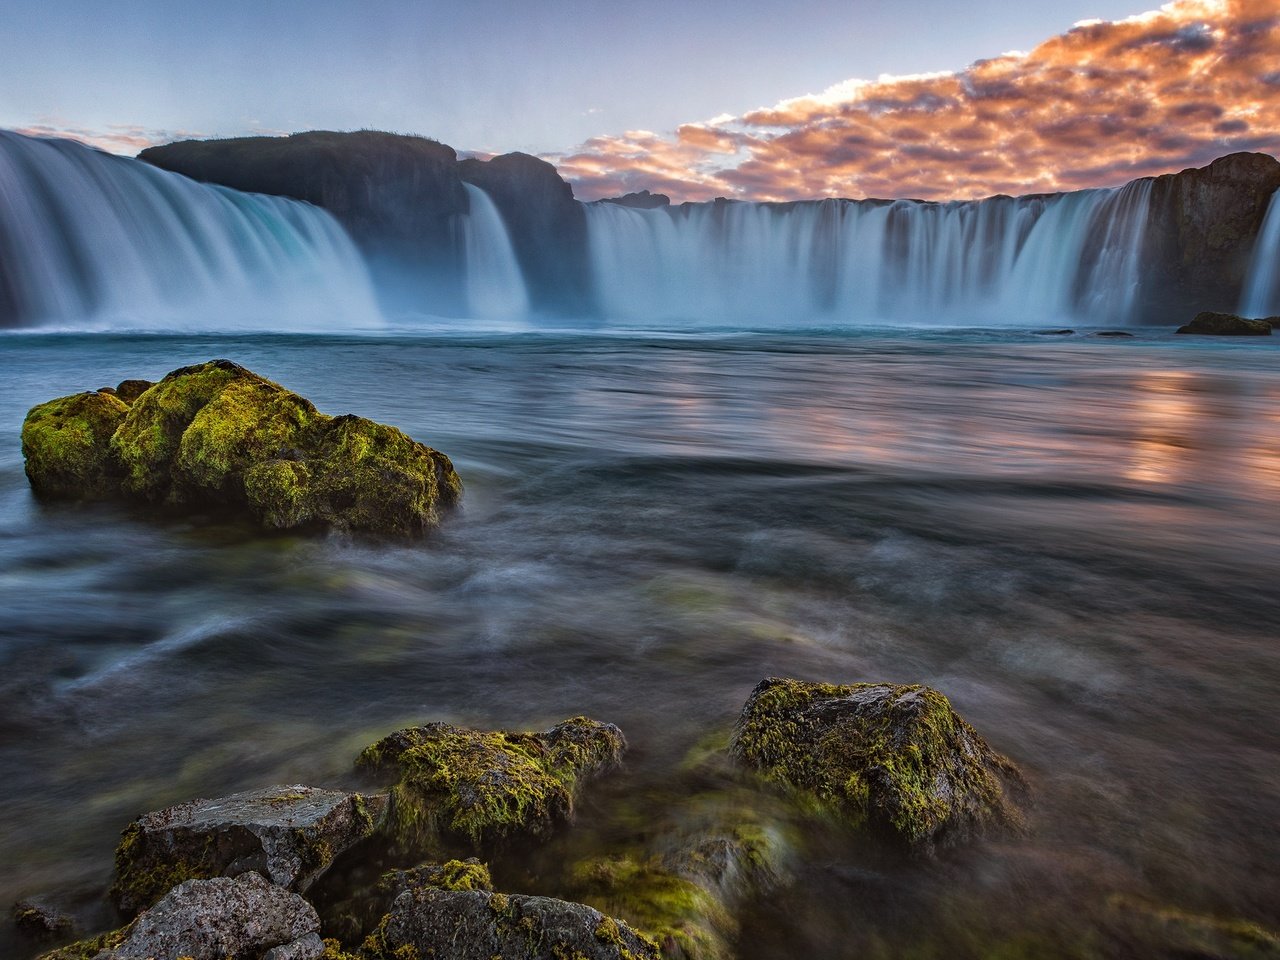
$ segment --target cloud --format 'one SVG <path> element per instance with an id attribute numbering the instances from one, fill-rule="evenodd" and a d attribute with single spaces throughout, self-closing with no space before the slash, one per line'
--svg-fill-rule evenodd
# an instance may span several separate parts
<path id="1" fill-rule="evenodd" d="M 571 152 L 549 156 L 585 200 L 646 188 L 670 193 L 676 201 L 726 196 L 765 201 L 829 196 L 946 199 L 1112 185 L 1136 177 L 1178 170 L 1238 150 L 1280 151 L 1280 10 L 1274 0 L 1175 0 L 1161 8 L 1119 21 L 1085 20 L 1025 53 L 1013 52 L 975 62 L 964 71 L 846 80 L 819 93 L 792 98 L 742 114 L 683 124 L 672 134 L 637 131 L 593 138 Z"/>
<path id="2" fill-rule="evenodd" d="M 133 125 L 108 125 L 104 128 L 94 129 L 76 126 L 54 118 L 42 117 L 36 123 L 20 128 L 15 128 L 13 132 L 32 137 L 50 137 L 75 140 L 110 153 L 133 155 L 150 146 L 186 139 L 200 139 L 208 135 L 193 131 L 156 129 Z"/>

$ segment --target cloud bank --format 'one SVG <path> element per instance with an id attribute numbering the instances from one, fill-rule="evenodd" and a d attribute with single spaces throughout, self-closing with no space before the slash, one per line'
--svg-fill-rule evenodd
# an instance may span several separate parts
<path id="1" fill-rule="evenodd" d="M 842 82 L 819 94 L 799 97 L 743 114 L 682 125 L 670 136 L 643 130 L 593 138 L 572 152 L 547 156 L 574 185 L 576 196 L 589 200 L 645 188 L 670 194 L 675 201 L 730 197 L 759 200 L 786 200 L 830 196 L 855 197 L 973 198 L 1000 193 L 1021 194 L 1117 184 L 1136 177 L 1174 171 L 1241 150 L 1280 152 L 1280 4 L 1275 0 L 1175 0 L 1160 9 L 1120 21 L 1086 21 L 1024 53 L 1011 53 L 976 62 L 963 71 Z"/>

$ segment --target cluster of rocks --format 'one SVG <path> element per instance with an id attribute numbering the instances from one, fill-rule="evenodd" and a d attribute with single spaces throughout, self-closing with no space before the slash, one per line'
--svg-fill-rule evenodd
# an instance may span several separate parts
<path id="1" fill-rule="evenodd" d="M 396 428 L 352 415 L 333 417 L 320 413 L 310 401 L 228 360 L 215 360 L 173 371 L 157 383 L 136 380 L 52 400 L 30 409 L 22 426 L 22 443 L 26 472 L 34 492 L 43 499 L 126 500 L 190 511 L 219 511 L 246 516 L 267 529 L 328 528 L 398 535 L 419 534 L 436 525 L 445 511 L 461 500 L 462 484 L 447 456 L 409 438 Z"/>
<path id="2" fill-rule="evenodd" d="M 1176 329 L 1176 334 L 1187 334 L 1233 336 L 1270 336 L 1273 329 L 1280 328 L 1280 317 L 1251 319 L 1228 313 L 1206 311 L 1198 313 L 1190 322 Z"/>
<path id="3" fill-rule="evenodd" d="M 539 733 L 479 731 L 437 722 L 396 731 L 361 752 L 357 767 L 390 780 L 388 791 L 369 795 L 300 785 L 274 786 L 214 800 L 197 800 L 143 815 L 127 826 L 118 845 L 111 897 L 127 925 L 43 954 L 41 960 L 386 960 L 518 960 L 722 960 L 731 956 L 742 904 L 786 881 L 792 842 L 778 804 L 812 817 L 813 811 L 923 853 L 988 832 L 1020 828 L 1023 780 L 1011 762 L 992 751 L 940 693 L 925 687 L 878 684 L 833 685 L 771 678 L 760 683 L 745 705 L 728 749 L 710 749 L 701 760 L 700 789 L 682 800 L 696 816 L 682 826 L 648 831 L 649 841 L 587 858 L 566 870 L 565 891 L 576 899 L 498 892 L 480 859 L 446 855 L 461 848 L 501 852 L 509 841 L 533 842 L 571 820 L 585 784 L 620 766 L 627 743 L 617 726 L 577 716 Z M 321 933 L 343 925 L 321 916 L 332 905 L 308 896 L 339 859 L 374 845 L 409 868 L 392 869 L 336 906 L 347 920 L 363 911 L 341 940 Z"/>

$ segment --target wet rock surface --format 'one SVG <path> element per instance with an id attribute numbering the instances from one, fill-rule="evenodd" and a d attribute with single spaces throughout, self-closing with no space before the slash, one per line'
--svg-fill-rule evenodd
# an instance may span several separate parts
<path id="1" fill-rule="evenodd" d="M 365 749 L 356 764 L 369 771 L 392 770 L 401 776 L 390 792 L 389 830 L 404 848 L 421 848 L 442 833 L 476 842 L 522 834 L 541 834 L 572 815 L 574 799 L 584 781 L 619 764 L 627 743 L 617 726 L 577 716 L 541 733 L 470 730 L 439 722 L 397 731 Z"/>
<path id="2" fill-rule="evenodd" d="M 242 960 L 318 960 L 324 949 L 318 933 L 319 919 L 313 907 L 301 897 L 268 882 L 259 874 L 250 871 L 237 877 L 187 881 L 174 888 L 127 929 L 121 941 L 97 954 L 94 960 L 224 960 L 230 956 Z"/>
<path id="3" fill-rule="evenodd" d="M 352 415 L 333 417 L 320 413 L 308 400 L 226 359 L 181 368 L 143 390 L 144 381 L 126 381 L 112 393 L 86 393 L 57 399 L 31 409 L 24 423 L 22 436 L 27 475 L 35 492 L 46 497 L 132 500 L 185 510 L 212 510 L 246 515 L 267 529 L 328 528 L 405 536 L 423 533 L 439 523 L 445 511 L 459 503 L 463 488 L 449 458 L 392 427 Z M 120 398 L 137 394 L 131 405 Z"/>
<path id="4" fill-rule="evenodd" d="M 856 826 L 884 831 L 906 843 L 924 848 L 966 839 L 991 827 L 1019 827 L 1022 817 L 1012 798 L 1026 792 L 1022 777 L 1013 763 L 995 752 L 953 709 L 945 696 L 925 686 L 870 683 L 835 685 L 769 677 L 754 689 L 739 718 L 730 751 L 736 758 L 774 782 L 809 794 Z"/>
<path id="5" fill-rule="evenodd" d="M 1196 315 L 1193 320 L 1177 329 L 1176 334 L 1186 334 L 1232 336 L 1270 336 L 1274 325 L 1270 319 L 1248 319 L 1232 314 L 1206 311 Z"/>
<path id="6" fill-rule="evenodd" d="M 453 891 L 424 887 L 400 894 L 390 912 L 363 948 L 379 960 L 406 955 L 399 952 L 411 947 L 421 957 L 447 957 L 456 960 L 654 960 L 661 956 L 655 945 L 626 925 L 582 904 L 545 897 L 497 894 L 486 891 Z"/>
<path id="7" fill-rule="evenodd" d="M 116 855 L 117 872 L 111 895 L 125 914 L 142 909 L 166 893 L 175 884 L 186 879 L 231 876 L 256 870 L 281 887 L 305 891 L 332 863 L 339 854 L 372 833 L 385 812 L 386 796 L 369 796 L 297 785 L 281 785 L 211 800 L 195 800 L 141 816 L 124 830 Z"/>

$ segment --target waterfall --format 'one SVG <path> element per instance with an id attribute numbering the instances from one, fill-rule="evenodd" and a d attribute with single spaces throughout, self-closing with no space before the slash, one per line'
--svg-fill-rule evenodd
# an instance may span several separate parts
<path id="1" fill-rule="evenodd" d="M 641 210 L 605 202 L 587 205 L 588 241 L 599 306 L 606 319 L 782 325 L 817 321 L 843 323 L 1038 324 L 1053 321 L 1124 323 L 1134 311 L 1151 184 L 1147 179 L 1114 189 L 1085 190 L 1067 194 L 945 203 L 823 200 L 780 204 L 725 201 Z"/>
<path id="2" fill-rule="evenodd" d="M 528 315 L 529 302 L 526 288 L 506 226 L 496 206 L 486 192 L 478 186 L 464 182 L 470 208 L 463 224 L 465 285 L 469 309 L 473 318 L 489 320 L 510 320 Z"/>
<path id="3" fill-rule="evenodd" d="M 1276 190 L 1272 197 L 1255 245 L 1255 250 L 1246 280 L 1240 308 L 1241 315 L 1248 317 L 1266 317 L 1280 315 L 1280 190 Z"/>
<path id="4" fill-rule="evenodd" d="M 381 322 L 365 265 L 348 236 L 329 214 L 306 203 L 203 185 L 136 160 L 106 154 L 71 141 L 32 138 L 0 130 L 0 326 L 219 329 L 235 326 L 272 329 L 367 326 Z"/>

